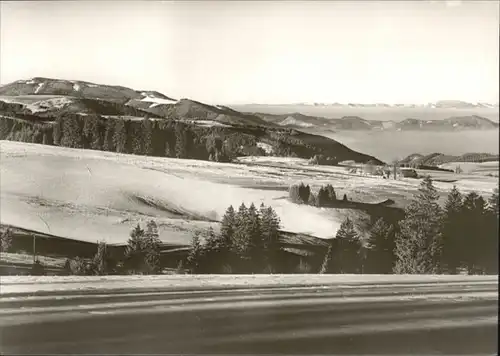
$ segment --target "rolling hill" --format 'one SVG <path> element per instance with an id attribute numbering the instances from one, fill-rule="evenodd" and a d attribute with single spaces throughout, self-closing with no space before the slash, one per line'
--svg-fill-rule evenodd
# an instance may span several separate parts
<path id="1" fill-rule="evenodd" d="M 434 166 L 436 167 L 447 163 L 454 162 L 464 162 L 477 163 L 499 161 L 500 157 L 499 155 L 497 155 L 486 153 L 468 153 L 458 156 L 452 155 L 448 155 L 441 153 L 434 153 L 426 155 L 416 153 L 408 156 L 398 163 L 405 165 L 418 166 Z"/>
<path id="2" fill-rule="evenodd" d="M 56 95 L 80 97 L 100 99 L 121 102 L 125 102 L 134 99 L 142 98 L 146 96 L 140 91 L 136 91 L 132 89 L 120 86 L 97 84 L 83 81 L 73 80 L 66 80 L 38 77 L 25 80 L 20 80 L 4 85 L 0 87 L 0 96 L 48 95 Z"/>
<path id="3" fill-rule="evenodd" d="M 176 100 L 156 91 L 136 90 L 120 86 L 113 86 L 73 80 L 65 80 L 38 77 L 25 80 L 20 80 L 0 87 L 0 100 L 10 102 L 22 104 L 32 113 L 47 113 L 62 114 L 70 112 L 77 113 L 104 115 L 114 115 L 145 116 L 148 112 L 150 117 L 158 117 L 219 122 L 223 124 L 260 125 L 270 126 L 267 122 L 256 116 L 241 113 L 224 106 L 213 106 L 189 99 Z M 107 110 L 109 106 L 113 106 L 113 110 Z"/>
<path id="4" fill-rule="evenodd" d="M 283 127 L 299 128 L 311 128 L 324 129 L 326 128 L 339 131 L 343 130 L 356 131 L 389 131 L 393 130 L 402 131 L 446 131 L 469 130 L 493 130 L 499 128 L 499 124 L 488 119 L 477 115 L 454 116 L 440 120 L 426 120 L 409 118 L 399 121 L 389 120 L 385 121 L 379 120 L 366 120 L 361 117 L 352 115 L 339 118 L 330 118 L 307 115 L 301 113 L 281 114 L 253 113 L 258 116 L 267 121 Z"/>
<path id="5" fill-rule="evenodd" d="M 0 139 L 4 139 L 51 144 L 54 133 L 54 123 L 59 122 L 57 128 L 63 131 L 70 130 L 71 140 L 61 140 L 66 147 L 91 148 L 90 141 L 94 140 L 93 149 L 116 146 L 116 130 L 123 130 L 126 142 L 120 153 L 140 153 L 142 148 L 136 150 L 133 146 L 150 144 L 137 141 L 137 135 L 145 134 L 148 140 L 157 141 L 149 154 L 156 155 L 170 155 L 180 139 L 188 152 L 184 154 L 176 153 L 180 158 L 210 159 L 211 153 L 206 142 L 215 136 L 224 142 L 213 154 L 219 158 L 223 152 L 225 156 L 264 154 L 263 145 L 267 147 L 267 154 L 310 158 L 320 153 L 337 161 L 351 160 L 362 163 L 372 160 L 383 163 L 374 157 L 354 151 L 332 139 L 306 133 L 271 122 L 258 115 L 242 113 L 222 105 L 213 106 L 190 99 L 176 100 L 156 91 L 136 90 L 119 86 L 104 85 L 80 81 L 54 79 L 37 77 L 27 80 L 20 80 L 0 87 L 0 118 L 2 126 Z M 126 124 L 118 129 L 110 131 L 108 119 L 126 119 Z M 142 131 L 144 118 L 152 120 L 153 137 Z M 57 146 L 59 140 L 53 140 Z M 165 147 L 167 140 L 170 147 Z"/>

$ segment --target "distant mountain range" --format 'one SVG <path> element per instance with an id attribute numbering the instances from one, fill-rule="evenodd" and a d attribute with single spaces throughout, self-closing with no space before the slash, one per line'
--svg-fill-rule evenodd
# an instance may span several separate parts
<path id="1" fill-rule="evenodd" d="M 438 108 L 449 109 L 454 108 L 458 109 L 481 108 L 499 109 L 499 103 L 493 104 L 494 103 L 480 102 L 474 103 L 457 100 L 442 100 L 440 101 L 422 104 L 398 104 L 376 103 L 367 104 L 359 103 L 305 103 L 283 104 L 278 105 L 283 107 L 290 106 L 305 106 L 326 107 L 349 108 Z M 267 106 L 264 104 L 252 104 L 256 105 Z"/>
<path id="2" fill-rule="evenodd" d="M 477 115 L 472 115 L 452 117 L 441 120 L 425 120 L 409 118 L 401 121 L 395 121 L 367 120 L 357 116 L 344 116 L 340 118 L 329 118 L 306 115 L 300 113 L 286 114 L 281 115 L 275 114 L 253 113 L 255 115 L 260 117 L 264 120 L 280 126 L 306 129 L 318 128 L 334 130 L 381 131 L 436 131 L 477 130 L 484 130 L 499 129 L 499 124 L 488 119 Z"/>
<path id="3" fill-rule="evenodd" d="M 42 116 L 57 113 L 67 113 L 94 114 L 114 116 L 143 116 L 147 113 L 151 118 L 172 118 L 197 121 L 201 124 L 222 126 L 227 125 L 239 125 L 277 127 L 297 129 L 317 129 L 335 131 L 349 130 L 364 131 L 446 131 L 469 130 L 490 130 L 499 128 L 499 124 L 487 118 L 477 115 L 452 116 L 441 120 L 426 120 L 409 118 L 399 121 L 368 120 L 356 115 L 344 116 L 337 118 L 328 118 L 295 112 L 288 114 L 275 114 L 260 112 L 241 112 L 222 105 L 213 106 L 189 99 L 177 100 L 156 91 L 142 90 L 134 90 L 126 87 L 105 85 L 75 80 L 66 80 L 37 77 L 26 80 L 19 80 L 0 87 L 0 100 L 24 105 L 25 109 L 34 114 Z M 434 103 L 428 107 L 451 109 L 496 107 L 488 104 L 474 104 L 461 101 L 448 100 Z M 392 107 L 388 104 L 346 104 L 351 107 Z M 322 104 L 314 103 L 318 105 L 345 106 L 344 104 Z M 395 107 L 404 107 L 404 105 L 391 105 Z"/>

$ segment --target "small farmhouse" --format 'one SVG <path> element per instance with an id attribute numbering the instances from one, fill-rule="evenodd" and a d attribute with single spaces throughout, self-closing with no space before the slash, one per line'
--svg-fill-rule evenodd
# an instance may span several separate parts
<path id="1" fill-rule="evenodd" d="M 400 172 L 403 177 L 408 178 L 418 178 L 418 175 L 415 169 L 409 168 L 400 168 Z"/>

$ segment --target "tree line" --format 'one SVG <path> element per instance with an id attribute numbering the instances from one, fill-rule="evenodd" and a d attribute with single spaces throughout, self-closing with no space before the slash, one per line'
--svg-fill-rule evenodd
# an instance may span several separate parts
<path id="1" fill-rule="evenodd" d="M 252 202 L 248 208 L 243 202 L 236 211 L 231 205 L 226 211 L 222 219 L 219 233 L 215 233 L 213 229 L 210 230 L 205 243 L 201 243 L 199 234 L 194 234 L 191 251 L 187 259 L 187 266 L 192 273 L 266 273 L 283 272 L 283 266 L 281 262 L 282 254 L 279 237 L 280 221 L 279 217 L 271 207 L 267 207 L 262 203 L 258 210 Z"/>
<path id="2" fill-rule="evenodd" d="M 59 146 L 73 148 L 100 150 L 121 153 L 150 156 L 208 160 L 222 162 L 228 162 L 240 155 L 265 155 L 264 151 L 257 146 L 256 138 L 250 134 L 213 127 L 203 127 L 182 121 L 149 119 L 133 120 L 121 118 L 111 118 L 105 119 L 96 115 L 89 115 L 67 114 L 63 116 L 58 116 L 53 123 L 37 123 L 0 117 L 0 139 Z"/>
<path id="3" fill-rule="evenodd" d="M 266 155 L 298 157 L 307 158 L 320 156 L 332 164 L 338 159 L 325 153 L 329 150 L 336 154 L 337 149 L 349 160 L 354 153 L 342 146 L 325 138 L 310 143 L 307 135 L 291 129 L 260 126 L 231 125 L 231 127 L 203 126 L 196 125 L 191 122 L 173 119 L 163 119 L 143 117 L 131 120 L 124 117 L 116 116 L 114 118 L 91 114 L 61 113 L 56 116 L 39 117 L 23 111 L 13 113 L 17 118 L 0 116 L 0 140 L 8 140 L 83 149 L 89 149 L 150 156 L 184 158 L 228 162 L 238 156 Z M 267 153 L 256 143 L 260 142 L 271 144 L 272 152 Z"/>
<path id="4" fill-rule="evenodd" d="M 337 195 L 334 187 L 330 184 L 328 184 L 319 188 L 317 193 L 312 192 L 311 187 L 302 183 L 291 185 L 289 189 L 289 197 L 292 202 L 298 204 L 305 204 L 313 206 L 320 207 L 331 206 L 340 201 L 347 201 L 348 199 L 346 194 L 344 194 L 341 200 L 337 199 Z"/>
<path id="5" fill-rule="evenodd" d="M 84 115 L 68 113 L 52 118 L 54 122 L 40 122 L 40 118 L 35 117 L 24 120 L 0 117 L 0 139 L 83 149 L 89 149 L 139 155 L 207 160 L 222 162 L 229 162 L 237 156 L 266 155 L 301 157 L 308 158 L 316 152 L 317 148 L 290 135 L 290 130 L 237 126 L 228 128 L 224 127 L 204 127 L 185 121 L 165 119 L 150 119 L 146 117 L 138 120 L 127 119 L 122 117 L 108 118 L 92 114 Z M 272 153 L 267 153 L 257 145 L 259 140 L 269 143 L 273 148 Z"/>
<path id="6" fill-rule="evenodd" d="M 367 240 L 362 244 L 352 221 L 347 218 L 341 225 L 327 252 L 321 269 L 322 273 L 342 273 L 453 274 L 465 272 L 469 274 L 498 274 L 498 214 L 499 198 L 497 189 L 488 201 L 473 191 L 463 196 L 455 186 L 450 192 L 443 209 L 438 203 L 439 196 L 430 178 L 426 177 L 422 182 L 417 194 L 405 210 L 405 217 L 395 225 L 387 223 L 382 217 L 369 228 Z"/>
<path id="7" fill-rule="evenodd" d="M 226 211 L 222 219 L 218 234 L 211 228 L 203 238 L 199 232 L 195 233 L 192 240 L 190 252 L 185 259 L 181 259 L 178 269 L 182 271 L 186 269 L 191 273 L 203 274 L 208 273 L 265 273 L 284 272 L 283 266 L 281 262 L 282 252 L 279 239 L 280 219 L 273 209 L 261 204 L 258 210 L 253 203 L 248 208 L 243 203 L 236 211 L 231 205 Z M 66 274 L 77 275 L 134 274 L 158 274 L 162 272 L 162 263 L 160 258 L 161 248 L 157 225 L 153 220 L 146 224 L 146 229 L 142 229 L 139 224 L 132 230 L 122 257 L 117 258 L 107 251 L 105 242 L 98 243 L 97 251 L 93 259 L 67 259 L 64 268 Z"/>
<path id="8" fill-rule="evenodd" d="M 473 191 L 463 196 L 455 186 L 450 192 L 443 209 L 438 203 L 439 196 L 430 177 L 426 177 L 422 182 L 417 193 L 404 212 L 404 218 L 394 223 L 392 218 L 379 217 L 364 230 L 361 224 L 357 224 L 352 219 L 346 218 L 341 224 L 334 238 L 330 239 L 328 248 L 316 273 L 425 274 L 454 274 L 458 273 L 479 274 L 498 274 L 498 209 L 499 201 L 497 188 L 488 201 Z M 255 208 L 245 210 L 243 205 L 237 212 L 239 224 L 227 224 L 227 221 L 234 221 L 235 211 L 230 207 L 224 218 L 220 236 L 211 234 L 206 244 L 202 245 L 196 236 L 194 240 L 188 264 L 194 273 L 236 273 L 243 272 L 262 273 L 261 258 L 266 251 L 261 249 L 261 255 L 249 253 L 241 255 L 247 262 L 247 268 L 236 270 L 232 268 L 212 269 L 205 259 L 211 260 L 209 256 L 218 256 L 213 261 L 227 261 L 227 266 L 231 265 L 231 258 L 225 257 L 230 249 L 222 249 L 227 252 L 217 255 L 222 250 L 210 246 L 226 246 L 223 241 L 230 241 L 234 252 L 247 250 L 237 248 L 242 241 L 255 241 L 258 230 L 252 230 L 255 226 Z M 300 201 L 305 201 L 310 191 L 306 185 L 299 184 L 293 190 Z M 275 263 L 271 263 L 276 271 L 277 266 L 283 264 L 279 246 L 267 257 L 267 261 L 273 261 L 269 256 L 276 256 Z M 335 199 L 334 188 L 326 185 L 319 195 Z M 274 225 L 275 241 L 279 240 L 279 219 L 271 209 L 272 215 L 278 223 Z M 225 240 L 221 236 L 229 236 L 222 231 L 230 231 L 229 235 L 238 237 Z M 284 268 L 280 273 L 292 273 L 297 271 Z M 316 265 L 315 261 L 309 260 L 311 266 Z M 226 226 L 238 226 L 238 230 L 231 228 Z M 248 266 L 259 266 L 254 270 Z M 232 235 L 235 231 L 239 231 L 237 235 Z M 210 241 L 221 241 L 216 244 Z"/>

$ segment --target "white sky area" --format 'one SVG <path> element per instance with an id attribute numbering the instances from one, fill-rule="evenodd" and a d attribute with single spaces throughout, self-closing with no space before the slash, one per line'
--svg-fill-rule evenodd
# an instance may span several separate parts
<path id="1" fill-rule="evenodd" d="M 0 80 L 2 84 L 37 76 L 55 78 L 84 80 L 104 84 L 124 85 L 139 90 L 156 90 L 175 98 L 191 98 L 213 104 L 322 102 L 393 103 L 422 103 L 440 100 L 454 100 L 498 102 L 499 90 L 499 1 L 357 1 L 285 2 L 187 1 L 183 2 L 129 1 L 107 1 L 0 2 Z"/>

